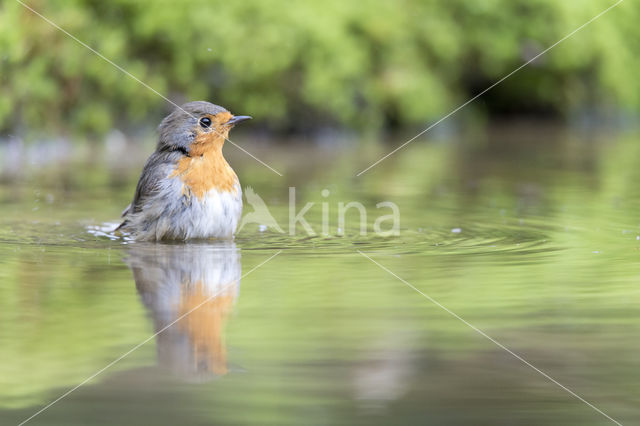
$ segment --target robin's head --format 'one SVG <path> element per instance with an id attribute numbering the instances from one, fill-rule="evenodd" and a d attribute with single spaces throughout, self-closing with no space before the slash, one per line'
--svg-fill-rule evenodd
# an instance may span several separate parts
<path id="1" fill-rule="evenodd" d="M 252 118 L 248 116 L 234 116 L 223 107 L 204 101 L 195 101 L 183 105 L 175 110 L 163 120 L 159 126 L 160 138 L 157 151 L 179 151 L 186 155 L 200 155 L 208 151 L 221 148 L 231 128 L 236 124 Z"/>

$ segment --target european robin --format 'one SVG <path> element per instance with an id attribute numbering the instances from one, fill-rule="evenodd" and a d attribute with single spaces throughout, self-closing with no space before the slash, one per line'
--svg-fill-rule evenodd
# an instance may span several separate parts
<path id="1" fill-rule="evenodd" d="M 123 221 L 117 230 L 127 233 L 136 240 L 183 240 L 203 238 L 232 239 L 242 212 L 242 193 L 238 177 L 222 155 L 222 148 L 230 130 L 235 124 L 252 118 L 248 116 L 234 116 L 223 107 L 202 101 L 188 103 L 175 110 L 159 124 L 159 141 L 155 151 L 146 161 L 131 204 L 123 211 Z"/>

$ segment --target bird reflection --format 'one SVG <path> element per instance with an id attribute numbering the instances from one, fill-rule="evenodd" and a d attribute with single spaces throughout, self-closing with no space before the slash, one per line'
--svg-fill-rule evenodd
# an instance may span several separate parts
<path id="1" fill-rule="evenodd" d="M 222 242 L 214 244 L 190 244 L 186 245 L 132 244 L 126 261 L 133 273 L 137 289 L 154 322 L 155 331 L 159 333 L 156 337 L 159 364 L 188 381 L 205 381 L 228 373 L 227 354 L 224 337 L 224 327 L 238 293 L 241 275 L 240 253 L 233 242 Z"/>

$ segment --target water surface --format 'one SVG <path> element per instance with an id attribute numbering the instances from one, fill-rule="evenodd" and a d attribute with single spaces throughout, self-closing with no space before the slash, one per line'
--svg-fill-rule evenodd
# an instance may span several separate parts
<path id="1" fill-rule="evenodd" d="M 288 188 L 295 185 L 299 205 L 316 202 L 306 218 L 319 235 L 281 233 L 249 223 L 233 243 L 153 244 L 125 243 L 90 234 L 86 228 L 115 220 L 130 199 L 143 159 L 94 155 L 60 163 L 6 168 L 0 190 L 0 424 L 17 424 L 136 346 L 141 346 L 29 422 L 34 425 L 115 424 L 419 424 L 606 424 L 612 422 L 432 302 L 437 301 L 621 423 L 634 425 L 640 421 L 639 315 L 640 243 L 639 137 L 635 135 L 587 135 L 561 131 L 510 130 L 450 140 L 417 142 L 357 179 L 354 175 L 382 155 L 386 147 L 369 143 L 343 147 L 338 143 L 319 148 L 253 147 L 261 158 L 285 173 L 282 179 L 230 147 L 225 148 L 242 181 L 262 197 L 279 224 L 288 230 Z M 371 233 L 371 223 L 381 214 L 375 203 L 393 200 L 401 211 L 401 235 L 383 238 Z M 369 233 L 360 235 L 355 213 L 348 217 L 343 236 L 338 236 L 337 202 L 359 201 L 368 208 Z M 330 235 L 320 235 L 323 201 L 329 206 Z M 363 256 L 359 250 L 390 270 L 397 278 Z"/>

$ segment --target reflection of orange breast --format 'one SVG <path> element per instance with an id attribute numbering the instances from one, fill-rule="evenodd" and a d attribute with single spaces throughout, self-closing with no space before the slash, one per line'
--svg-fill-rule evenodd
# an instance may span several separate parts
<path id="1" fill-rule="evenodd" d="M 211 293 L 206 291 L 205 284 L 198 282 L 184 289 L 179 309 L 179 316 L 192 312 L 187 315 L 179 323 L 180 328 L 188 334 L 193 351 L 195 366 L 205 363 L 211 371 L 217 375 L 227 374 L 226 346 L 224 342 L 223 333 L 224 324 L 233 304 L 235 286 L 227 284 L 221 287 L 225 290 L 213 298 Z"/>
<path id="2" fill-rule="evenodd" d="M 188 195 L 192 194 L 201 199 L 209 190 L 214 189 L 224 192 L 237 192 L 236 184 L 238 180 L 236 174 L 223 157 L 222 152 L 223 137 L 215 133 L 204 133 L 198 135 L 192 144 L 189 151 L 190 156 L 180 159 L 175 169 L 169 177 L 179 177 L 184 184 L 183 193 Z"/>

